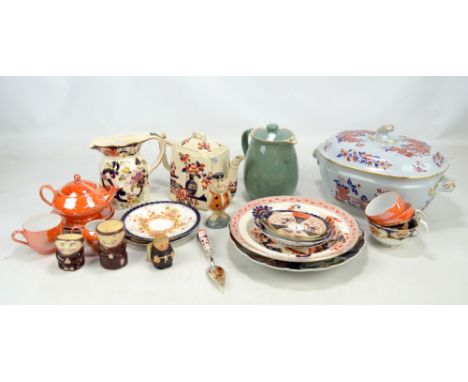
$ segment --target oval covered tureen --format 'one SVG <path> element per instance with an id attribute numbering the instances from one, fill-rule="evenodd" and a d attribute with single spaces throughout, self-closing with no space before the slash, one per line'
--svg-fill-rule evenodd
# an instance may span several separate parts
<path id="1" fill-rule="evenodd" d="M 389 191 L 397 191 L 408 202 L 418 209 L 423 209 L 428 206 L 438 191 L 452 191 L 455 187 L 455 182 L 445 177 L 445 173 L 449 165 L 445 157 L 437 150 L 425 142 L 402 135 L 393 134 L 394 125 L 384 125 L 376 131 L 366 130 L 346 130 L 327 140 L 314 151 L 314 155 L 317 159 L 320 169 L 321 176 L 333 196 L 338 200 L 351 205 L 363 208 L 377 195 Z"/>

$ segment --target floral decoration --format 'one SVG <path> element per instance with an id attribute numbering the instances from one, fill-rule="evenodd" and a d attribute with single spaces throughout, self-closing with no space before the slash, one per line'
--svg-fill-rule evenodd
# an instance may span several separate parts
<path id="1" fill-rule="evenodd" d="M 351 161 L 361 163 L 366 165 L 370 167 L 383 168 L 381 169 L 387 170 L 392 164 L 388 161 L 382 159 L 378 156 L 372 155 L 363 151 L 358 151 L 351 149 L 346 150 L 342 148 L 337 156 L 337 157 L 341 158 L 345 158 L 347 161 Z"/>
<path id="2" fill-rule="evenodd" d="M 268 214 L 272 212 L 273 210 L 273 208 L 269 206 L 261 205 L 259 205 L 252 209 L 252 214 L 254 218 L 260 218 L 266 214 Z"/>
<path id="3" fill-rule="evenodd" d="M 351 178 L 346 179 L 343 177 L 339 176 L 338 179 L 334 179 L 335 185 L 336 185 L 335 198 L 350 205 L 358 207 L 363 208 L 370 202 L 369 198 L 364 194 L 360 194 L 361 184 L 358 183 L 354 184 Z"/>
<path id="4" fill-rule="evenodd" d="M 427 171 L 426 168 L 426 164 L 418 160 L 417 159 L 415 163 L 413 163 L 413 167 L 417 173 L 423 173 Z"/>
<path id="5" fill-rule="evenodd" d="M 445 161 L 445 159 L 440 152 L 438 152 L 433 155 L 433 162 L 437 165 L 435 166 L 441 167 Z"/>
<path id="6" fill-rule="evenodd" d="M 416 156 L 420 157 L 425 156 L 430 154 L 430 146 L 426 143 L 415 139 L 401 136 L 403 143 L 399 146 L 395 146 L 385 147 L 385 151 L 395 152 L 409 158 Z"/>
<path id="7" fill-rule="evenodd" d="M 209 152 L 211 152 L 211 148 L 209 143 L 207 142 L 199 142 L 198 145 L 198 149 L 201 150 L 205 150 Z"/>

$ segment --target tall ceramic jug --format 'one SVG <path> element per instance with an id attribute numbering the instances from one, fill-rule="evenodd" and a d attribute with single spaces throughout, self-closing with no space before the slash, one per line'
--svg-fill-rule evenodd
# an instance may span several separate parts
<path id="1" fill-rule="evenodd" d="M 244 181 L 248 196 L 253 199 L 269 196 L 286 195 L 290 195 L 294 194 L 298 180 L 298 165 L 296 152 L 294 146 L 297 142 L 294 133 L 287 129 L 280 128 L 275 124 L 269 124 L 266 128 L 250 129 L 246 130 L 242 135 L 242 148 L 246 157 L 244 168 Z"/>
<path id="2" fill-rule="evenodd" d="M 143 134 L 112 136 L 95 138 L 90 144 L 90 148 L 98 150 L 105 155 L 100 165 L 100 175 L 103 186 L 107 187 L 116 186 L 118 190 L 114 198 L 113 204 L 115 208 L 120 209 L 128 208 L 142 203 L 148 201 L 150 193 L 149 184 L 149 174 L 155 170 L 161 162 L 165 153 L 166 145 L 163 139 L 157 136 L 143 133 Z M 149 140 L 158 140 L 160 152 L 154 164 L 148 165 L 146 160 L 140 156 L 140 148 L 142 144 Z"/>

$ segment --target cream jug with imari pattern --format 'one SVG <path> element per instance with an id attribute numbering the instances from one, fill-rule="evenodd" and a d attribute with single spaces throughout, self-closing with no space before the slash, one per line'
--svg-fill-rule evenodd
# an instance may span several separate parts
<path id="1" fill-rule="evenodd" d="M 242 154 L 235 157 L 230 161 L 229 156 L 229 150 L 225 145 L 207 140 L 206 135 L 202 133 L 194 132 L 191 136 L 183 140 L 179 143 L 168 139 L 164 133 L 154 135 L 163 139 L 172 148 L 170 163 L 164 154 L 163 163 L 165 167 L 170 173 L 170 195 L 172 199 L 194 207 L 201 210 L 209 210 L 209 187 L 212 181 L 213 174 L 220 172 L 227 174 L 227 179 L 232 197 L 236 193 L 237 187 L 237 175 L 240 162 L 245 158 Z"/>
<path id="2" fill-rule="evenodd" d="M 161 162 L 165 153 L 166 144 L 164 140 L 158 136 L 146 133 L 138 134 L 113 136 L 95 138 L 90 144 L 90 148 L 99 150 L 104 156 L 99 168 L 102 185 L 108 188 L 113 186 L 118 188 L 113 201 L 113 206 L 118 209 L 122 209 L 129 208 L 149 200 L 150 193 L 149 184 L 149 174 L 155 170 Z M 159 144 L 159 155 L 153 164 L 149 165 L 145 159 L 140 155 L 140 146 L 149 140 L 156 140 Z"/>

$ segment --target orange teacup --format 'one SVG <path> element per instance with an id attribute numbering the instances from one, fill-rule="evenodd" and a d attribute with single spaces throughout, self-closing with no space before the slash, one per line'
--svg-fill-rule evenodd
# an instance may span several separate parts
<path id="1" fill-rule="evenodd" d="M 80 226 L 76 226 L 72 228 L 72 232 L 76 230 L 80 232 L 83 236 L 87 243 L 96 254 L 98 251 L 98 240 L 96 230 L 97 226 L 102 222 L 106 220 L 104 219 L 97 219 L 99 220 L 95 220 L 91 221 L 84 225 L 84 227 Z"/>
<path id="2" fill-rule="evenodd" d="M 15 242 L 29 246 L 31 249 L 40 254 L 51 254 L 56 252 L 55 239 L 56 241 L 57 236 L 63 232 L 63 219 L 59 215 L 52 213 L 46 213 L 33 216 L 26 220 L 22 226 L 23 229 L 12 232 L 11 237 Z M 16 236 L 21 234 L 25 240 L 18 239 Z"/>
<path id="3" fill-rule="evenodd" d="M 380 225 L 388 225 L 397 224 L 400 222 L 400 218 L 408 221 L 414 213 L 414 209 L 410 204 L 406 204 L 398 193 L 392 191 L 386 193 L 380 194 L 369 202 L 365 210 L 365 213 L 368 219 Z M 411 216 L 407 219 L 406 218 L 406 214 Z"/>
<path id="4" fill-rule="evenodd" d="M 405 206 L 406 206 L 406 210 L 404 210 L 401 214 L 397 216 L 392 219 L 389 219 L 384 222 L 380 222 L 382 223 L 379 225 L 386 226 L 391 226 L 401 224 L 406 222 L 410 220 L 414 217 L 415 213 L 415 209 L 413 207 L 410 203 L 406 203 Z M 379 224 L 378 222 L 374 221 L 375 223 Z"/>

